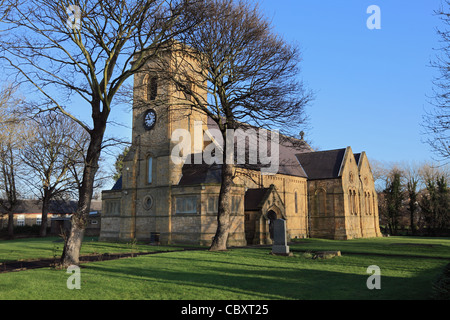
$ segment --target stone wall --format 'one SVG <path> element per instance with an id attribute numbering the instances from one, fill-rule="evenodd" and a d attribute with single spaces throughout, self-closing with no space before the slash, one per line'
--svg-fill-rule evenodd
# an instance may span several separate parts
<path id="1" fill-rule="evenodd" d="M 235 179 L 235 183 L 241 184 L 248 188 L 268 188 L 272 185 L 274 185 L 282 200 L 287 223 L 287 232 L 291 238 L 303 238 L 307 237 L 308 231 L 308 225 L 307 212 L 308 208 L 307 187 L 307 182 L 306 178 L 279 174 L 275 175 L 262 175 L 258 172 L 244 169 L 239 169 Z M 295 195 L 297 192 L 297 198 Z"/>
<path id="2" fill-rule="evenodd" d="M 308 181 L 308 195 L 310 230 L 310 237 L 337 239 L 345 237 L 346 224 L 345 217 L 345 198 L 343 195 L 342 185 L 340 179 L 327 179 L 323 180 L 314 180 Z"/>
<path id="3" fill-rule="evenodd" d="M 308 190 L 309 194 L 308 199 L 309 205 L 310 235 L 312 237 L 338 239 L 343 240 L 357 238 L 379 237 L 381 234 L 379 228 L 379 221 L 377 201 L 373 178 L 366 155 L 362 153 L 357 164 L 350 147 L 347 150 L 341 166 L 339 177 L 332 179 L 312 180 L 308 181 Z"/>

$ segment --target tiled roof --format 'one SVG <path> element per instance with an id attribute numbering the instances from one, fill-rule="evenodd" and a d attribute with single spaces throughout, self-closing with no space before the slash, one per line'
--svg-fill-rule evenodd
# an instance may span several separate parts
<path id="1" fill-rule="evenodd" d="M 270 189 L 271 188 L 261 188 L 259 189 L 249 189 L 246 191 L 244 200 L 244 205 L 245 211 L 251 211 L 260 209 L 262 203 Z"/>
<path id="2" fill-rule="evenodd" d="M 111 190 L 121 190 L 122 188 L 122 176 L 120 176 L 120 177 L 115 183 Z"/>
<path id="3" fill-rule="evenodd" d="M 306 173 L 309 180 L 336 178 L 339 176 L 339 172 L 345 153 L 346 149 L 344 148 L 342 149 L 312 152 L 297 154 L 296 157 Z"/>
<path id="4" fill-rule="evenodd" d="M 293 176 L 306 177 L 306 174 L 296 158 L 296 154 L 303 152 L 312 152 L 311 148 L 305 141 L 281 135 L 279 137 L 279 164 L 277 173 Z M 183 167 L 183 176 L 180 181 L 180 184 L 185 185 L 203 183 L 220 183 L 221 179 L 221 169 L 219 165 L 210 165 L 204 164 L 185 164 Z M 256 164 L 249 164 L 250 147 L 248 141 L 245 142 L 245 164 L 236 164 L 236 167 L 246 168 L 258 171 L 265 167 L 270 167 L 271 164 L 262 164 L 259 160 L 259 154 Z M 234 149 L 235 163 L 237 163 L 238 149 L 237 137 L 235 137 Z M 217 129 L 217 125 L 210 119 L 208 119 L 208 129 Z M 267 147 L 267 151 L 269 159 L 271 158 L 271 144 L 268 140 Z M 244 131 L 254 127 L 244 124 L 239 125 Z M 254 143 L 259 144 L 259 140 Z M 190 159 L 194 159 L 192 154 Z M 271 135 L 268 135 L 269 140 Z"/>
<path id="5" fill-rule="evenodd" d="M 76 212 L 77 208 L 77 201 L 51 200 L 49 208 L 49 213 L 56 214 L 72 214 Z M 13 212 L 16 214 L 20 214 L 35 213 L 40 214 L 42 211 L 42 202 L 38 200 L 20 200 L 18 205 Z M 92 200 L 91 205 L 91 210 L 100 211 L 101 209 L 101 201 Z M 0 213 L 6 214 L 6 211 L 2 208 L 0 206 Z"/>

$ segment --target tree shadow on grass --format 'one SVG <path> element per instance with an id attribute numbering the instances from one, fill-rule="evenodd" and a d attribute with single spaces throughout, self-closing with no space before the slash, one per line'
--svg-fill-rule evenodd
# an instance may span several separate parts
<path id="1" fill-rule="evenodd" d="M 212 299 L 239 299 L 243 297 L 247 299 L 304 300 L 369 300 L 374 299 L 393 300 L 428 299 L 431 286 L 430 277 L 425 277 L 421 274 L 411 277 L 394 277 L 381 275 L 381 290 L 371 290 L 367 288 L 367 281 L 371 274 L 365 274 L 365 266 L 361 274 L 310 269 L 304 269 L 300 267 L 276 266 L 267 267 L 249 263 L 222 261 L 199 261 L 194 258 L 180 257 L 181 258 L 154 256 L 147 261 L 141 261 L 140 265 L 132 264 L 127 264 L 123 261 L 118 265 L 96 264 L 87 268 L 122 281 L 134 281 L 138 278 L 142 281 L 148 281 L 155 290 L 172 292 L 167 299 L 176 299 L 180 298 L 197 300 Z M 439 267 L 425 272 L 433 274 L 439 274 Z M 184 294 L 177 293 L 178 287 L 183 287 Z M 141 299 L 150 299 L 144 293 Z M 190 289 L 193 295 L 188 295 Z"/>

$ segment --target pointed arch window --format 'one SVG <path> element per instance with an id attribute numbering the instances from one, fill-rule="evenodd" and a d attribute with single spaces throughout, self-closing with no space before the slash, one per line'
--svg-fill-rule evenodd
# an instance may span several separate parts
<path id="1" fill-rule="evenodd" d="M 350 214 L 354 213 L 353 212 L 353 198 L 352 191 L 350 188 L 348 195 L 349 199 L 349 202 Z"/>
<path id="2" fill-rule="evenodd" d="M 192 101 L 192 87 L 193 89 L 192 83 L 190 79 L 188 79 L 186 85 L 186 91 L 184 92 L 185 98 L 188 101 Z"/>
<path id="3" fill-rule="evenodd" d="M 147 82 L 147 100 L 151 101 L 156 99 L 158 91 L 158 84 L 157 77 L 153 76 L 154 77 L 150 77 Z"/>
<path id="4" fill-rule="evenodd" d="M 376 210 L 376 202 L 375 193 L 372 193 L 372 204 L 373 202 L 372 211 L 375 216 Z"/>
<path id="5" fill-rule="evenodd" d="M 366 215 L 369 215 L 370 213 L 371 208 L 370 203 L 370 194 L 367 192 L 365 192 L 365 199 Z"/>
<path id="6" fill-rule="evenodd" d="M 152 157 L 148 157 L 147 160 L 147 183 L 150 184 L 151 184 L 153 179 L 152 180 L 153 163 L 153 159 Z"/>
<path id="7" fill-rule="evenodd" d="M 349 204 L 350 214 L 352 214 L 357 215 L 359 210 L 358 209 L 359 198 L 356 192 L 356 190 L 349 189 L 348 197 L 349 199 Z"/>

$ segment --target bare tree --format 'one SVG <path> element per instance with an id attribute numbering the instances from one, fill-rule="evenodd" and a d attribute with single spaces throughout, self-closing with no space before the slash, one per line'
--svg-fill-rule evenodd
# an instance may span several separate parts
<path id="1" fill-rule="evenodd" d="M 36 191 L 42 203 L 42 219 L 40 231 L 40 236 L 46 237 L 48 216 L 50 201 L 76 191 L 78 186 L 78 176 L 71 173 L 75 163 L 83 165 L 76 167 L 80 169 L 84 167 L 84 153 L 85 149 L 81 147 L 89 141 L 87 133 L 75 122 L 61 114 L 52 112 L 39 115 L 30 121 L 30 126 L 34 132 L 33 137 L 24 141 L 24 145 L 21 151 L 21 158 L 24 164 L 29 168 L 28 173 L 29 185 Z"/>
<path id="2" fill-rule="evenodd" d="M 406 182 L 406 191 L 409 199 L 408 208 L 410 215 L 410 224 L 411 234 L 414 235 L 416 230 L 416 226 L 415 223 L 417 210 L 419 209 L 418 197 L 419 195 L 420 182 L 419 167 L 416 165 L 410 164 L 412 165 L 405 165 L 404 170 Z"/>
<path id="3" fill-rule="evenodd" d="M 186 21 L 185 8 L 193 1 L 185 0 L 105 0 L 100 1 L 28 0 L 16 4 L 3 20 L 9 27 L 4 32 L 8 37 L 1 37 L 0 49 L 5 54 L 0 57 L 18 81 L 31 85 L 41 94 L 44 100 L 34 104 L 42 110 L 57 110 L 79 124 L 89 134 L 89 144 L 87 149 L 79 194 L 78 208 L 72 219 L 72 227 L 66 243 L 61 261 L 64 266 L 79 264 L 79 255 L 93 192 L 95 176 L 99 168 L 99 161 L 103 145 L 107 123 L 114 103 L 114 99 L 124 83 L 144 66 L 148 60 L 154 58 L 162 47 L 190 27 L 196 20 Z M 85 104 L 76 103 L 78 108 L 86 107 L 85 112 L 91 115 L 89 123 L 71 113 L 69 107 L 73 97 L 80 98 Z"/>
<path id="4" fill-rule="evenodd" d="M 379 193 L 380 194 L 385 188 L 387 184 L 390 168 L 389 170 L 389 165 L 381 161 L 375 159 L 371 159 L 370 161 L 370 165 L 374 180 L 375 184 L 375 188 L 378 194 Z"/>
<path id="5" fill-rule="evenodd" d="M 383 192 L 386 203 L 386 209 L 385 214 L 387 219 L 387 223 L 390 233 L 396 235 L 398 230 L 399 224 L 399 220 L 401 213 L 402 203 L 404 196 L 402 181 L 404 173 L 399 170 L 394 168 L 391 172 L 387 183 L 386 188 Z"/>
<path id="6" fill-rule="evenodd" d="M 0 3 L 0 21 L 2 21 L 4 19 L 16 2 L 17 1 L 1 0 Z"/>
<path id="7" fill-rule="evenodd" d="M 28 131 L 22 120 L 16 110 L 20 102 L 16 95 L 16 87 L 9 85 L 0 92 L 0 207 L 8 216 L 8 235 L 13 238 L 14 232 L 14 219 L 13 214 L 19 203 L 20 192 L 18 186 L 18 174 L 21 164 L 20 162 L 19 151 L 22 147 L 24 137 Z"/>
<path id="8" fill-rule="evenodd" d="M 426 191 L 422 197 L 420 202 L 420 206 L 422 210 L 423 219 L 427 229 L 427 233 L 433 235 L 438 235 L 448 229 L 450 225 L 449 221 L 450 190 L 449 192 L 448 181 L 444 175 L 433 178 L 429 176 L 425 179 L 426 187 Z"/>
<path id="9" fill-rule="evenodd" d="M 447 182 L 450 176 L 448 170 L 448 166 L 431 162 L 417 163 L 406 162 L 389 164 L 378 162 L 376 168 L 377 176 L 381 177 L 379 181 L 384 181 L 385 186 L 383 191 L 378 191 L 378 197 L 380 216 L 384 219 L 389 227 L 391 232 L 395 232 L 398 227 L 406 227 L 408 220 L 412 234 L 415 234 L 417 230 L 431 232 L 437 230 L 438 224 L 443 230 L 447 219 L 448 203 L 446 199 L 448 192 Z"/>
<path id="10" fill-rule="evenodd" d="M 222 136 L 222 150 L 227 150 L 227 129 L 238 129 L 242 122 L 267 129 L 281 128 L 285 130 L 295 128 L 296 132 L 305 119 L 304 108 L 312 98 L 311 93 L 305 89 L 299 78 L 299 67 L 300 57 L 298 48 L 285 42 L 282 38 L 274 33 L 268 19 L 262 15 L 258 7 L 245 1 L 216 0 L 214 1 L 202 1 L 191 7 L 197 14 L 202 16 L 203 23 L 200 27 L 185 35 L 178 65 L 170 75 L 170 69 L 162 63 L 164 74 L 168 75 L 179 91 L 184 92 L 183 101 L 190 101 L 187 106 L 203 112 L 214 121 Z M 230 223 L 231 199 L 231 190 L 233 183 L 234 165 L 227 160 L 223 151 L 220 160 L 222 170 L 217 222 L 218 226 L 210 250 L 226 250 Z M 208 92 L 206 97 L 202 92 Z"/>
<path id="11" fill-rule="evenodd" d="M 440 37 L 442 45 L 439 49 L 435 59 L 431 64 L 439 71 L 439 75 L 433 79 L 434 90 L 431 102 L 432 107 L 423 118 L 423 126 L 426 131 L 428 143 L 439 158 L 447 162 L 450 158 L 450 98 L 449 94 L 450 90 L 450 30 L 447 29 L 450 25 L 450 0 L 445 0 L 441 8 L 434 12 L 438 15 L 443 24 L 443 28 L 436 30 Z"/>

